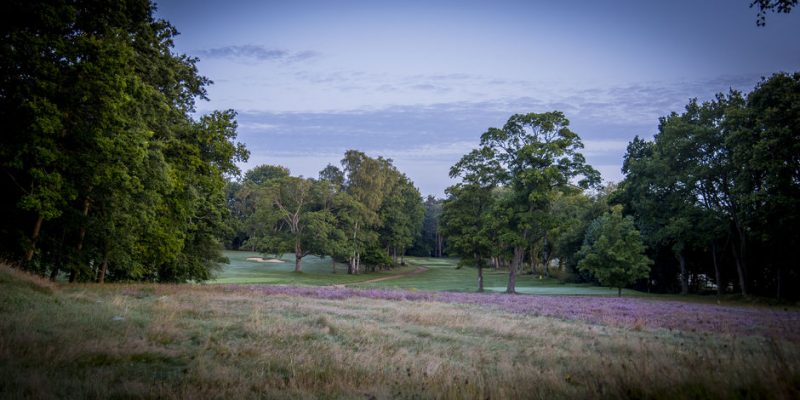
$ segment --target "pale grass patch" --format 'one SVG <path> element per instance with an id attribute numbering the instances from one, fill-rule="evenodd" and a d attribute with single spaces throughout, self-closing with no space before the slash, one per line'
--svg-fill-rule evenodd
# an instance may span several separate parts
<path id="1" fill-rule="evenodd" d="M 46 292 L 52 292 L 58 288 L 57 284 L 44 277 L 27 272 L 18 268 L 12 268 L 10 265 L 0 262 L 0 273 L 8 275 L 19 282 L 23 282 L 29 285 L 37 291 Z"/>

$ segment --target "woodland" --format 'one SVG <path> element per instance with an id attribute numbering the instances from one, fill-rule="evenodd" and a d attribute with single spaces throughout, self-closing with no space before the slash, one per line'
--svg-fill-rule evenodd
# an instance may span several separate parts
<path id="1" fill-rule="evenodd" d="M 302 271 L 303 256 L 314 255 L 346 264 L 346 273 L 356 274 L 404 265 L 403 255 L 458 257 L 480 277 L 484 267 L 508 271 L 507 292 L 514 293 L 517 273 L 556 274 L 563 280 L 666 293 L 705 293 L 752 295 L 781 299 L 797 297 L 800 274 L 792 250 L 797 248 L 800 189 L 800 74 L 779 72 L 762 80 L 750 91 L 721 93 L 709 101 L 690 100 L 683 111 L 665 110 L 654 136 L 633 138 L 624 157 L 622 182 L 602 184 L 599 173 L 584 160 L 580 135 L 571 130 L 567 116 L 558 111 L 512 115 L 502 128 L 490 128 L 480 136 L 480 145 L 451 167 L 454 182 L 444 199 L 423 198 L 412 182 L 387 159 L 347 150 L 338 166 L 330 165 L 313 178 L 293 176 L 284 166 L 260 165 L 242 174 L 236 164 L 248 160 L 248 149 L 236 140 L 236 112 L 228 109 L 197 116 L 194 102 L 205 99 L 209 79 L 198 74 L 195 57 L 173 52 L 174 26 L 155 17 L 148 1 L 39 3 L 13 1 L 4 3 L 2 29 L 0 103 L 2 121 L 0 255 L 26 271 L 71 282 L 116 281 L 180 282 L 209 280 L 220 267 L 222 248 L 246 249 L 274 255 L 295 254 L 295 271 Z M 793 5 L 755 4 L 764 11 L 789 12 Z"/>

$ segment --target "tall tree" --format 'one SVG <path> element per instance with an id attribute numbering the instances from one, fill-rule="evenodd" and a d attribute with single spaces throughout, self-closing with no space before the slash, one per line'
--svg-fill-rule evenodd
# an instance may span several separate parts
<path id="1" fill-rule="evenodd" d="M 599 173 L 586 163 L 584 157 L 579 151 L 583 146 L 579 136 L 569 129 L 569 122 L 562 112 L 554 111 L 545 113 L 516 114 L 511 117 L 502 129 L 490 128 L 481 137 L 480 147 L 465 156 L 451 168 L 451 176 L 459 176 L 467 182 L 505 185 L 510 190 L 499 200 L 498 205 L 508 221 L 501 235 L 504 243 L 512 247 L 513 255 L 510 266 L 507 293 L 515 293 L 516 275 L 523 262 L 526 253 L 541 230 L 540 217 L 547 208 L 555 192 L 587 187 L 598 184 L 600 179 Z"/>
<path id="2" fill-rule="evenodd" d="M 0 114 L 7 129 L 1 139 L 2 207 L 13 217 L 0 221 L 0 233 L 4 236 L 2 252 L 41 271 L 49 269 L 54 278 L 62 267 L 70 270 L 70 279 L 105 278 L 106 269 L 119 279 L 185 280 L 207 278 L 220 254 L 216 246 L 220 217 L 225 212 L 222 188 L 224 176 L 239 173 L 234 163 L 248 156 L 242 145 L 233 143 L 236 129 L 233 112 L 215 113 L 196 120 L 192 117 L 196 98 L 205 98 L 207 79 L 197 74 L 196 59 L 171 52 L 176 31 L 168 22 L 153 18 L 153 5 L 147 0 L 49 2 L 11 0 L 1 5 L 4 23 L 0 25 Z M 37 243 L 49 243 L 37 256 Z M 115 231 L 118 236 L 102 236 Z"/>
<path id="3" fill-rule="evenodd" d="M 279 250 L 290 251 L 295 254 L 295 272 L 302 272 L 302 259 L 308 254 L 321 254 L 326 252 L 326 240 L 335 225 L 335 218 L 331 211 L 326 207 L 319 188 L 320 182 L 310 179 L 299 177 L 287 177 L 271 180 L 269 184 L 263 187 L 260 204 L 262 223 L 270 227 L 272 239 Z"/>
<path id="4" fill-rule="evenodd" d="M 447 237 L 450 248 L 457 254 L 461 255 L 460 264 L 475 265 L 478 274 L 477 285 L 478 292 L 483 292 L 484 288 L 483 269 L 485 265 L 485 260 L 491 257 L 494 245 L 491 239 L 491 224 L 489 212 L 493 204 L 492 186 L 481 186 L 474 183 L 462 183 L 451 186 L 447 190 L 448 198 L 444 201 L 441 222 L 442 233 Z"/>

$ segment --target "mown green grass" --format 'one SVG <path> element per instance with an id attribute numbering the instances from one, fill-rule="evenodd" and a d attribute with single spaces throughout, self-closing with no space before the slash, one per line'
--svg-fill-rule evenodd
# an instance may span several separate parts
<path id="1" fill-rule="evenodd" d="M 477 269 L 468 267 L 457 268 L 457 258 L 447 258 L 405 257 L 408 265 L 416 267 L 422 266 L 428 268 L 426 272 L 402 277 L 402 278 L 364 284 L 355 284 L 354 287 L 381 287 L 433 291 L 453 291 L 466 292 L 477 291 Z M 553 278 L 546 278 L 526 273 L 522 273 L 517 276 L 517 292 L 527 294 L 591 295 L 617 295 L 616 290 L 594 286 L 587 284 L 571 284 L 563 283 Z M 484 278 L 484 287 L 485 291 L 503 292 L 507 289 L 508 271 L 485 268 L 483 272 Z M 625 290 L 626 295 L 634 291 Z"/>
<path id="2" fill-rule="evenodd" d="M 616 327 L 528 315 L 512 314 L 485 306 L 424 301 L 395 301 L 360 298 L 330 300 L 279 295 L 273 296 L 215 285 L 138 285 L 54 284 L 0 266 L 0 399 L 174 398 L 364 398 L 368 399 L 401 398 L 549 398 L 761 398 L 792 399 L 800 395 L 800 345 L 777 338 L 745 337 L 689 332 Z"/>
<path id="3" fill-rule="evenodd" d="M 263 263 L 246 260 L 250 257 L 261 257 L 262 253 L 243 251 L 224 251 L 223 255 L 229 260 L 229 264 L 221 264 L 221 271 L 207 283 L 241 284 L 272 284 L 322 286 L 340 284 L 350 284 L 377 278 L 405 273 L 414 269 L 410 267 L 402 267 L 350 276 L 346 272 L 346 265 L 337 262 L 337 272 L 333 273 L 331 258 L 321 258 L 314 256 L 303 257 L 301 273 L 294 272 L 294 254 L 285 254 L 280 258 L 284 263 Z"/>
<path id="4" fill-rule="evenodd" d="M 345 264 L 337 263 L 337 273 L 332 273 L 331 259 L 312 256 L 304 256 L 301 273 L 294 273 L 294 254 L 286 254 L 281 257 L 282 263 L 262 263 L 246 260 L 250 257 L 260 257 L 261 253 L 242 251 L 225 251 L 224 255 L 229 259 L 230 264 L 223 264 L 221 272 L 208 283 L 307 285 L 312 286 L 341 285 L 356 287 L 373 287 L 433 291 L 450 291 L 469 292 L 477 290 L 477 269 L 467 267 L 457 268 L 457 258 L 405 257 L 406 266 L 393 268 L 392 270 L 364 273 L 357 275 L 347 275 Z M 554 279 L 523 273 L 517 277 L 517 292 L 527 294 L 590 295 L 616 295 L 616 289 L 598 287 L 588 284 L 567 284 Z M 507 280 L 507 271 L 487 268 L 484 271 L 484 286 L 486 291 L 502 292 L 506 290 Z M 625 295 L 643 295 L 642 293 L 630 290 L 624 290 Z M 428 268 L 424 273 L 410 274 L 419 267 Z M 397 278 L 376 282 L 364 282 L 385 277 Z"/>
<path id="5" fill-rule="evenodd" d="M 224 255 L 230 260 L 230 264 L 223 264 L 215 279 L 207 282 L 213 284 L 266 284 L 312 286 L 342 285 L 359 288 L 390 288 L 429 291 L 473 292 L 477 290 L 477 272 L 475 268 L 467 267 L 457 268 L 458 258 L 405 257 L 406 266 L 380 271 L 351 275 L 346 274 L 346 264 L 337 263 L 337 273 L 332 273 L 331 259 L 308 256 L 303 259 L 303 273 L 294 273 L 294 254 L 286 254 L 282 256 L 283 263 L 261 263 L 245 260 L 249 257 L 261 257 L 261 253 L 244 251 L 225 251 Z M 555 295 L 617 296 L 616 289 L 587 284 L 564 283 L 554 278 L 547 278 L 525 272 L 517 276 L 517 292 L 522 294 Z M 653 294 L 624 288 L 623 297 L 646 297 L 659 300 L 758 306 L 769 305 L 771 301 L 755 298 L 744 298 L 734 295 L 727 295 L 720 298 L 714 295 L 695 295 Z M 507 284 L 507 271 L 484 268 L 484 287 L 487 292 L 505 292 Z M 428 270 L 418 274 L 409 274 L 421 266 Z M 393 279 L 376 282 L 364 282 L 389 276 Z M 781 306 L 795 309 L 800 308 L 797 304 L 781 304 Z"/>

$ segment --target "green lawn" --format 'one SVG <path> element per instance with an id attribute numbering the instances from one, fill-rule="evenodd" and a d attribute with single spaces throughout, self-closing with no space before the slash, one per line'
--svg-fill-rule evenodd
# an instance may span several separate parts
<path id="1" fill-rule="evenodd" d="M 353 287 L 376 288 L 396 288 L 431 291 L 454 291 L 469 292 L 477 290 L 477 271 L 473 268 L 456 268 L 457 259 L 447 258 L 405 257 L 407 266 L 385 271 L 355 275 L 346 275 L 346 265 L 337 263 L 337 273 L 333 275 L 330 258 L 321 259 L 314 256 L 308 256 L 303 259 L 303 273 L 294 273 L 294 254 L 286 254 L 281 258 L 285 263 L 261 263 L 247 260 L 248 257 L 260 257 L 261 253 L 242 251 L 225 251 L 224 255 L 230 260 L 230 264 L 223 264 L 221 273 L 209 283 L 244 284 L 278 284 L 320 286 L 341 284 Z M 585 284 L 566 284 L 554 279 L 540 279 L 538 275 L 520 274 L 517 279 L 517 292 L 527 294 L 580 295 L 616 295 L 616 290 Z M 488 267 L 484 272 L 484 286 L 487 291 L 502 292 L 506 290 L 507 278 L 507 271 L 496 271 Z M 411 275 L 404 275 L 424 266 L 428 271 Z M 375 282 L 364 282 L 389 276 L 398 276 L 397 278 Z M 625 290 L 625 295 L 645 295 L 640 292 Z"/>
<path id="2" fill-rule="evenodd" d="M 477 272 L 475 268 L 463 267 L 456 270 L 457 259 L 445 258 L 406 257 L 406 262 L 411 266 L 423 266 L 430 269 L 423 273 L 385 281 L 363 284 L 351 285 L 357 287 L 381 287 L 433 291 L 477 291 Z M 523 274 L 517 276 L 517 292 L 527 294 L 591 295 L 617 295 L 616 290 L 585 284 L 566 284 L 551 278 L 544 278 L 540 279 L 538 275 Z M 505 292 L 507 283 L 507 271 L 497 271 L 488 267 L 484 272 L 484 287 L 486 291 Z M 624 293 L 631 294 L 635 291 L 625 289 Z"/>
<path id="3" fill-rule="evenodd" d="M 302 272 L 298 273 L 294 272 L 294 254 L 285 254 L 281 257 L 282 263 L 264 263 L 246 260 L 250 257 L 261 257 L 262 253 L 243 251 L 224 251 L 224 256 L 229 259 L 230 264 L 222 264 L 222 270 L 218 272 L 216 278 L 208 282 L 218 284 L 270 284 L 319 286 L 339 284 L 351 284 L 377 278 L 405 273 L 413 270 L 415 267 L 396 268 L 390 271 L 381 271 L 356 275 L 347 275 L 345 265 L 337 262 L 337 273 L 332 273 L 331 258 L 321 258 L 314 256 L 307 256 L 302 259 Z"/>

